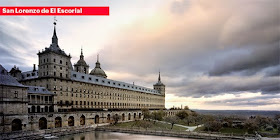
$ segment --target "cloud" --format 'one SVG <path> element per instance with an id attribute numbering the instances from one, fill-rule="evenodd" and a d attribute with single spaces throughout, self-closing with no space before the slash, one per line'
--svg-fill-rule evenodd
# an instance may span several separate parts
<path id="1" fill-rule="evenodd" d="M 280 104 L 280 95 L 278 94 L 276 95 L 259 95 L 252 97 L 245 97 L 247 98 L 242 97 L 238 97 L 229 99 L 221 100 L 210 101 L 206 102 L 207 104 L 218 105 L 238 106 L 257 106 L 262 106 Z M 267 100 L 270 100 L 268 103 Z"/>
<path id="2" fill-rule="evenodd" d="M 272 76 L 278 76 L 279 78 L 280 74 L 280 65 L 279 65 L 275 67 L 269 67 L 269 68 L 265 70 L 265 76 L 269 76 L 267 77 Z"/>
<path id="3" fill-rule="evenodd" d="M 172 90 L 172 93 L 176 93 L 177 95 L 184 96 L 189 96 L 198 98 L 203 96 L 208 97 L 215 96 L 228 93 L 237 94 L 239 94 L 243 92 L 248 92 L 255 93 L 260 92 L 263 94 L 278 94 L 280 93 L 279 82 L 279 77 L 264 77 L 260 75 L 256 75 L 258 76 L 249 77 L 235 76 L 221 76 L 223 77 L 215 76 L 216 77 L 201 76 L 190 80 L 187 84 L 183 86 L 179 86 L 174 90 Z"/>
<path id="4" fill-rule="evenodd" d="M 248 75 L 252 75 L 263 69 L 268 67 L 273 66 L 279 65 L 279 59 L 280 53 L 279 42 L 272 44 L 267 44 L 266 46 L 252 49 L 253 48 L 246 48 L 251 50 L 242 50 L 246 52 L 244 53 L 233 53 L 226 56 L 226 57 L 219 60 L 215 62 L 215 64 L 211 70 L 210 69 L 209 74 L 210 76 L 214 76 L 230 74 L 234 72 L 243 72 L 243 74 Z"/>
<path id="5" fill-rule="evenodd" d="M 26 36 L 28 33 L 27 28 L 23 25 L 26 19 L 21 17 L 15 17 L 13 18 L 6 18 L 2 20 L 0 20 L 0 55 L 1 63 L 4 67 L 8 66 L 9 67 L 14 65 L 15 64 L 22 66 L 24 66 L 26 61 L 25 62 L 26 57 L 25 53 L 34 52 L 33 48 L 30 42 L 33 42 L 27 39 L 31 39 Z"/>
<path id="6" fill-rule="evenodd" d="M 279 2 L 275 0 L 266 1 L 260 0 L 213 0 L 209 1 L 203 0 L 176 0 L 172 1 L 140 1 L 134 2 L 122 1 L 123 3 L 110 2 L 111 15 L 107 17 L 59 17 L 58 34 L 60 47 L 73 56 L 72 63 L 76 62 L 80 52 L 81 44 L 85 50 L 84 55 L 91 69 L 95 67 L 96 53 L 100 53 L 100 61 L 103 69 L 107 72 L 108 78 L 151 87 L 157 79 L 159 68 L 162 75 L 162 80 L 166 86 L 167 95 L 174 94 L 180 98 L 196 99 L 213 98 L 228 94 L 238 95 L 242 93 L 262 94 L 262 96 L 279 94 L 279 60 L 280 52 L 279 48 L 280 32 Z M 1 64 L 6 63 L 18 64 L 23 63 L 32 67 L 32 63 L 37 62 L 36 52 L 49 45 L 52 32 L 51 17 L 36 17 L 10 18 L 0 17 L 0 57 L 5 59 L 1 59 Z M 90 1 L 71 1 L 70 5 L 82 5 Z M 42 5 L 64 5 L 64 2 L 54 3 L 46 2 Z M 42 4 L 37 1 L 29 1 L 34 5 Z M 17 4 L 25 5 L 24 1 Z M 5 1 L 0 3 L 7 5 Z M 241 103 L 243 100 L 235 100 Z"/>

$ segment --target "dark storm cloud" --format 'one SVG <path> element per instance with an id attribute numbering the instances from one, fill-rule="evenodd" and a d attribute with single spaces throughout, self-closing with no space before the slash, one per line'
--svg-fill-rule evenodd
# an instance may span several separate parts
<path id="1" fill-rule="evenodd" d="M 237 106 L 259 106 L 270 105 L 279 104 L 280 102 L 278 99 L 280 98 L 280 97 L 279 93 L 278 95 L 269 95 L 253 97 L 241 98 L 229 99 L 221 100 L 211 101 L 207 101 L 208 104 L 222 105 Z M 267 101 L 268 99 L 269 101 L 269 102 Z"/>
<path id="2" fill-rule="evenodd" d="M 178 88 L 172 92 L 174 92 L 179 95 L 182 96 L 202 97 L 203 96 L 210 97 L 215 96 L 221 94 L 229 93 L 238 94 L 244 92 L 249 92 L 253 93 L 260 92 L 263 94 L 279 94 L 280 90 L 279 85 L 280 81 L 279 77 L 264 77 L 260 76 L 248 77 L 232 76 L 212 77 L 202 76 L 191 80 L 191 82 L 187 83 L 185 86 L 177 87 Z"/>
<path id="3" fill-rule="evenodd" d="M 265 72 L 265 76 L 269 77 L 272 76 L 278 76 L 279 78 L 280 74 L 280 65 L 279 65 L 275 67 L 272 67 L 268 68 Z"/>
<path id="4" fill-rule="evenodd" d="M 254 93 L 261 92 L 262 96 L 267 96 L 266 105 L 270 99 L 276 99 L 265 95 L 276 95 L 280 93 L 279 82 L 279 55 L 280 25 L 278 0 L 248 0 L 244 1 L 240 0 L 213 0 L 209 1 L 203 0 L 181 0 L 171 2 L 168 7 L 151 16 L 143 15 L 136 17 L 134 22 L 130 20 L 122 22 L 106 36 L 107 41 L 98 52 L 101 56 L 100 60 L 102 68 L 107 72 L 114 72 L 118 74 L 119 78 L 113 78 L 108 73 L 108 78 L 151 87 L 156 82 L 159 69 L 161 70 L 162 76 L 162 80 L 166 87 L 167 94 L 174 94 L 178 96 L 198 97 L 213 97 L 223 94 L 232 93 L 237 95 L 246 92 Z M 26 33 L 19 28 L 15 28 L 2 21 L 6 18 L 1 17 L 0 24 L 0 53 L 1 63 L 12 64 L 19 64 L 24 59 L 23 56 L 13 53 L 13 49 L 25 49 L 37 59 L 36 53 L 34 48 L 28 49 L 34 41 L 26 39 Z M 83 36 L 85 32 L 90 32 L 89 28 L 97 28 L 88 24 L 94 20 L 99 21 L 99 18 L 86 17 L 86 20 L 83 18 L 78 25 L 83 25 L 86 30 L 81 30 L 78 26 L 76 32 L 82 32 L 80 35 L 87 39 L 95 40 L 97 38 L 87 36 Z M 120 7 L 110 6 L 117 13 L 105 18 L 113 19 L 108 21 L 113 24 L 115 19 L 126 19 L 126 13 L 125 12 L 117 16 L 120 8 L 126 11 L 125 5 L 119 3 Z M 39 1 L 29 1 L 33 5 L 42 5 L 41 2 L 46 5 L 65 5 L 66 2 L 52 3 L 41 0 Z M 91 56 L 86 56 L 87 63 L 93 68 L 96 61 L 96 53 Z M 72 35 L 70 39 L 59 34 L 59 42 L 69 42 L 78 43 Z M 238 102 L 246 104 L 246 100 L 232 100 L 230 105 L 237 105 Z M 59 27 L 66 31 L 73 31 L 72 25 Z M 40 20 L 32 17 L 34 24 L 46 24 Z M 70 50 L 71 43 L 69 46 L 61 45 L 62 49 L 66 49 Z M 71 1 L 70 5 L 74 5 L 80 2 Z M 69 23 L 74 23 L 73 19 L 68 18 Z M 37 32 L 45 32 L 45 30 L 41 30 L 41 25 Z M 142 12 L 145 6 L 142 6 L 138 12 Z M 75 55 L 72 59 L 72 64 L 75 58 L 80 57 Z M 92 34 L 99 34 L 99 32 L 92 31 Z M 22 24 L 26 27 L 31 24 Z M 20 39 L 15 35 L 21 35 Z M 43 49 L 43 45 L 37 48 Z M 252 102 L 247 104 L 255 105 Z M 226 103 L 221 100 L 221 104 Z M 99 27 L 106 28 L 104 25 Z M 74 53 L 70 51 L 66 53 Z M 266 101 L 262 101 L 264 105 Z M 22 23 L 20 19 L 18 22 Z M 49 40 L 50 38 L 43 39 Z"/>
<path id="5" fill-rule="evenodd" d="M 209 71 L 209 75 L 212 76 L 216 76 L 230 74 L 234 72 L 242 72 L 243 70 L 243 74 L 248 75 L 252 75 L 256 73 L 262 69 L 265 68 L 272 66 L 279 65 L 280 57 L 280 53 L 279 42 L 274 43 L 274 44 L 256 48 L 248 48 L 249 53 L 245 54 L 236 54 L 230 55 L 225 58 L 221 60 L 216 61 L 214 67 L 213 65 L 213 69 Z"/>
<path id="6" fill-rule="evenodd" d="M 156 22 L 152 19 L 140 20 L 136 23 L 124 28 L 123 32 L 118 36 L 116 42 L 101 50 L 101 54 L 105 54 L 104 57 L 103 66 L 112 71 L 131 73 L 136 73 L 137 76 L 146 77 L 153 73 L 156 75 L 159 68 L 164 76 L 162 79 L 167 86 L 167 92 L 182 96 L 202 97 L 203 96 L 214 96 L 222 94 L 231 93 L 237 94 L 243 92 L 260 92 L 263 94 L 275 94 L 280 93 L 279 88 L 279 76 L 269 77 L 268 73 L 275 75 L 278 72 L 274 70 L 268 71 L 263 70 L 278 66 L 280 53 L 279 46 L 280 35 L 279 12 L 278 1 L 274 0 L 268 1 L 256 0 L 240 1 L 236 0 L 226 1 L 219 0 L 207 1 L 186 1 L 185 0 L 172 2 L 169 6 L 171 21 L 160 21 L 167 24 L 162 28 L 155 27 L 149 30 L 146 25 Z M 148 82 L 146 83 L 153 84 L 155 80 Z"/>

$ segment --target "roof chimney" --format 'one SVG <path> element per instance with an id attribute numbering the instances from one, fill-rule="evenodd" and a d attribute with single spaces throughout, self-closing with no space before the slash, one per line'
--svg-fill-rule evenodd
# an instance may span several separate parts
<path id="1" fill-rule="evenodd" d="M 36 71 L 36 64 L 33 64 L 33 71 Z"/>

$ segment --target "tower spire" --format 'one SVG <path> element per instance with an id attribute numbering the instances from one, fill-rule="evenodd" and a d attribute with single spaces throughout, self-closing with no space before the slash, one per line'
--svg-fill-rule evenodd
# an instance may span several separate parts
<path id="1" fill-rule="evenodd" d="M 160 70 L 159 72 L 158 83 L 161 83 Z"/>
<path id="2" fill-rule="evenodd" d="M 97 56 L 96 68 L 100 68 L 99 55 L 98 53 Z"/>
<path id="3" fill-rule="evenodd" d="M 83 50 L 81 46 L 81 52 L 80 59 L 83 60 L 84 58 L 83 54 Z"/>
<path id="4" fill-rule="evenodd" d="M 56 20 L 57 22 L 56 17 L 54 17 L 54 23 L 53 21 L 54 26 L 54 30 L 52 40 L 52 44 L 56 44 L 58 47 L 58 39 L 56 33 Z"/>

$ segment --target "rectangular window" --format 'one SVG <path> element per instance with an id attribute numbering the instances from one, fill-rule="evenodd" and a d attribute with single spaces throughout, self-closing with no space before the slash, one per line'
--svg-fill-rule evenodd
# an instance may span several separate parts
<path id="1" fill-rule="evenodd" d="M 14 95 L 15 93 L 15 98 L 18 98 L 18 91 L 15 91 Z"/>
<path id="2" fill-rule="evenodd" d="M 54 62 L 56 62 L 56 59 L 53 59 Z"/>

